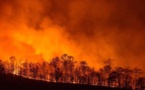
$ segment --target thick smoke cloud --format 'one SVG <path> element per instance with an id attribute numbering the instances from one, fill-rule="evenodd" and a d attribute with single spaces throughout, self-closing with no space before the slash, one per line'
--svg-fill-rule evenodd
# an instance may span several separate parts
<path id="1" fill-rule="evenodd" d="M 25 0 L 0 0 L 0 20 L 1 18 L 0 25 L 1 28 L 0 33 L 0 39 L 1 45 L 0 52 L 1 50 L 0 56 L 18 55 L 18 53 L 20 57 L 28 56 L 39 57 L 39 56 L 45 59 L 49 59 L 53 56 L 60 55 L 66 53 L 73 55 L 76 59 L 81 60 L 87 60 L 91 66 L 101 66 L 103 60 L 109 58 L 113 59 L 115 64 L 120 64 L 124 66 L 141 66 L 141 68 L 145 69 L 144 65 L 143 65 L 145 53 L 145 47 L 144 38 L 145 28 L 144 23 L 145 25 L 145 11 L 144 13 L 145 5 L 144 7 L 145 0 L 84 0 Z"/>

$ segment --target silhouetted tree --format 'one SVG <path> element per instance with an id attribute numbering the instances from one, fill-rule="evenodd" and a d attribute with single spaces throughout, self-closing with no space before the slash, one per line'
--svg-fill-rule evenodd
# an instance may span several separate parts
<path id="1" fill-rule="evenodd" d="M 136 90 L 145 90 L 145 77 L 139 77 L 137 80 L 137 84 L 138 88 L 137 86 Z"/>
<path id="2" fill-rule="evenodd" d="M 4 75 L 5 74 L 5 70 L 4 63 L 3 64 L 2 60 L 0 60 L 0 75 Z"/>
<path id="3" fill-rule="evenodd" d="M 91 79 L 92 81 L 95 75 L 93 68 L 90 68 L 86 62 L 85 61 L 81 61 L 79 64 L 78 69 L 79 74 L 78 75 L 79 83 L 84 84 L 91 84 L 92 83 Z"/>
<path id="4" fill-rule="evenodd" d="M 50 63 L 49 65 L 51 69 L 49 74 L 50 76 L 51 81 L 55 81 L 58 82 L 60 78 L 61 80 L 62 76 L 62 71 L 61 66 L 62 68 L 62 63 L 60 59 L 58 58 L 60 57 L 55 57 L 57 58 L 53 58 Z"/>
<path id="5" fill-rule="evenodd" d="M 130 89 L 131 87 L 132 79 L 133 79 L 131 75 L 133 74 L 131 73 L 133 73 L 131 69 L 127 68 L 125 68 L 124 71 L 124 86 L 126 89 Z"/>
<path id="6" fill-rule="evenodd" d="M 62 64 L 63 76 L 62 77 L 64 82 L 73 82 L 74 78 L 73 74 L 74 70 L 75 62 L 73 57 L 71 56 L 66 55 L 68 54 L 64 54 L 64 56 L 63 54 L 61 58 L 62 60 Z"/>
<path id="7" fill-rule="evenodd" d="M 38 76 L 39 64 L 38 63 L 36 64 L 30 63 L 29 66 L 30 73 L 30 77 L 35 78 L 39 77 Z"/>
<path id="8" fill-rule="evenodd" d="M 50 64 L 45 61 L 43 61 L 43 63 L 38 67 L 40 67 L 39 72 L 40 76 L 39 74 L 40 78 L 41 79 L 47 80 L 48 78 L 48 65 Z"/>
<path id="9" fill-rule="evenodd" d="M 105 84 L 106 75 L 104 69 L 100 68 L 101 69 L 97 72 L 97 76 L 98 80 L 97 81 L 99 86 L 104 86 Z"/>
<path id="10" fill-rule="evenodd" d="M 89 77 L 90 81 L 89 79 L 90 83 L 90 84 L 95 85 L 97 84 L 97 71 L 95 71 L 94 67 L 92 68 L 90 68 L 90 73 Z"/>
<path id="11" fill-rule="evenodd" d="M 13 56 L 11 56 L 10 59 L 10 72 L 14 74 L 15 66 L 15 62 L 16 58 Z"/>
<path id="12" fill-rule="evenodd" d="M 111 73 L 112 69 L 112 60 L 110 59 L 106 59 L 108 60 L 104 61 L 105 66 L 103 68 L 106 75 L 107 85 L 110 86 L 111 80 L 110 82 L 109 75 Z"/>
<path id="13" fill-rule="evenodd" d="M 117 84 L 117 80 L 119 76 L 118 77 L 118 72 L 114 70 L 115 71 L 113 71 L 109 74 L 109 78 L 108 79 L 110 82 L 110 86 L 115 86 L 116 88 Z"/>
<path id="14" fill-rule="evenodd" d="M 75 69 L 74 67 L 74 74 L 73 72 L 74 77 L 74 81 L 75 83 L 79 83 L 79 75 L 80 73 L 77 65 Z"/>
<path id="15" fill-rule="evenodd" d="M 142 70 L 136 67 L 136 68 L 133 69 L 134 77 L 134 81 L 133 85 L 136 90 L 138 87 L 137 83 L 138 79 L 143 72 Z"/>
<path id="16" fill-rule="evenodd" d="M 21 73 L 21 75 L 25 76 L 29 76 L 29 63 L 27 61 L 26 59 L 26 61 L 22 63 L 22 67 L 20 69 L 19 73 Z"/>
<path id="17" fill-rule="evenodd" d="M 116 77 L 118 88 L 122 88 L 123 87 L 122 83 L 125 83 L 123 81 L 124 77 L 123 79 L 124 75 L 124 68 L 120 67 L 118 67 L 115 69 L 116 75 Z"/>
<path id="18" fill-rule="evenodd" d="M 11 73 L 10 67 L 10 63 L 8 61 L 4 61 L 6 62 L 3 62 L 5 69 L 5 73 L 7 74 Z"/>

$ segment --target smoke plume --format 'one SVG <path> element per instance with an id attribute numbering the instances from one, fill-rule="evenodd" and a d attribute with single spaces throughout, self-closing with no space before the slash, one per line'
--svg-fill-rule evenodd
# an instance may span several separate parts
<path id="1" fill-rule="evenodd" d="M 145 49 L 145 44 L 144 40 L 145 36 L 145 15 L 144 8 L 145 10 L 144 0 L 83 0 L 0 0 L 0 57 L 5 60 L 6 60 L 13 55 L 19 58 L 26 58 L 31 61 L 37 61 L 45 59 L 45 60 L 49 60 L 53 57 L 62 55 L 62 54 L 66 53 L 73 56 L 78 60 L 85 60 L 92 66 L 98 67 L 102 65 L 102 61 L 109 58 L 113 59 L 116 65 L 129 66 L 138 66 L 145 69 L 144 63 Z"/>

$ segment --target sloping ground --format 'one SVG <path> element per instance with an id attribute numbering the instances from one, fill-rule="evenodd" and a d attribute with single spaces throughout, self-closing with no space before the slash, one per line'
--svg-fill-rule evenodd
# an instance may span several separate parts
<path id="1" fill-rule="evenodd" d="M 0 76 L 0 90 L 122 90 L 120 89 L 113 88 L 103 87 L 97 86 L 81 85 L 71 84 L 55 83 L 50 83 L 43 81 L 33 80 L 24 78 L 19 76 L 10 75 L 6 75 L 4 76 Z"/>

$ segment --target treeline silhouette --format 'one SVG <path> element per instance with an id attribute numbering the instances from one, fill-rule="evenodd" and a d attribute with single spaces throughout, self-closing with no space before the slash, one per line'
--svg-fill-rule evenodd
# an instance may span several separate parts
<path id="1" fill-rule="evenodd" d="M 98 70 L 95 70 L 94 67 L 90 67 L 85 61 L 82 61 L 78 62 L 73 59 L 75 58 L 66 54 L 65 54 L 60 57 L 56 57 L 54 58 L 49 62 L 43 61 L 40 63 L 34 63 L 26 61 L 19 63 L 14 56 L 10 57 L 10 60 L 8 61 L 4 61 L 0 60 L 0 75 L 2 75 L 9 74 L 9 73 L 25 77 L 33 79 L 43 80 L 51 82 L 67 83 L 80 84 L 94 85 L 101 86 L 111 87 L 122 88 L 130 90 L 144 90 L 145 88 L 145 77 L 143 77 L 143 73 L 141 69 L 137 68 L 132 69 L 118 66 L 119 67 L 113 67 L 111 58 L 104 61 L 104 66 Z"/>

